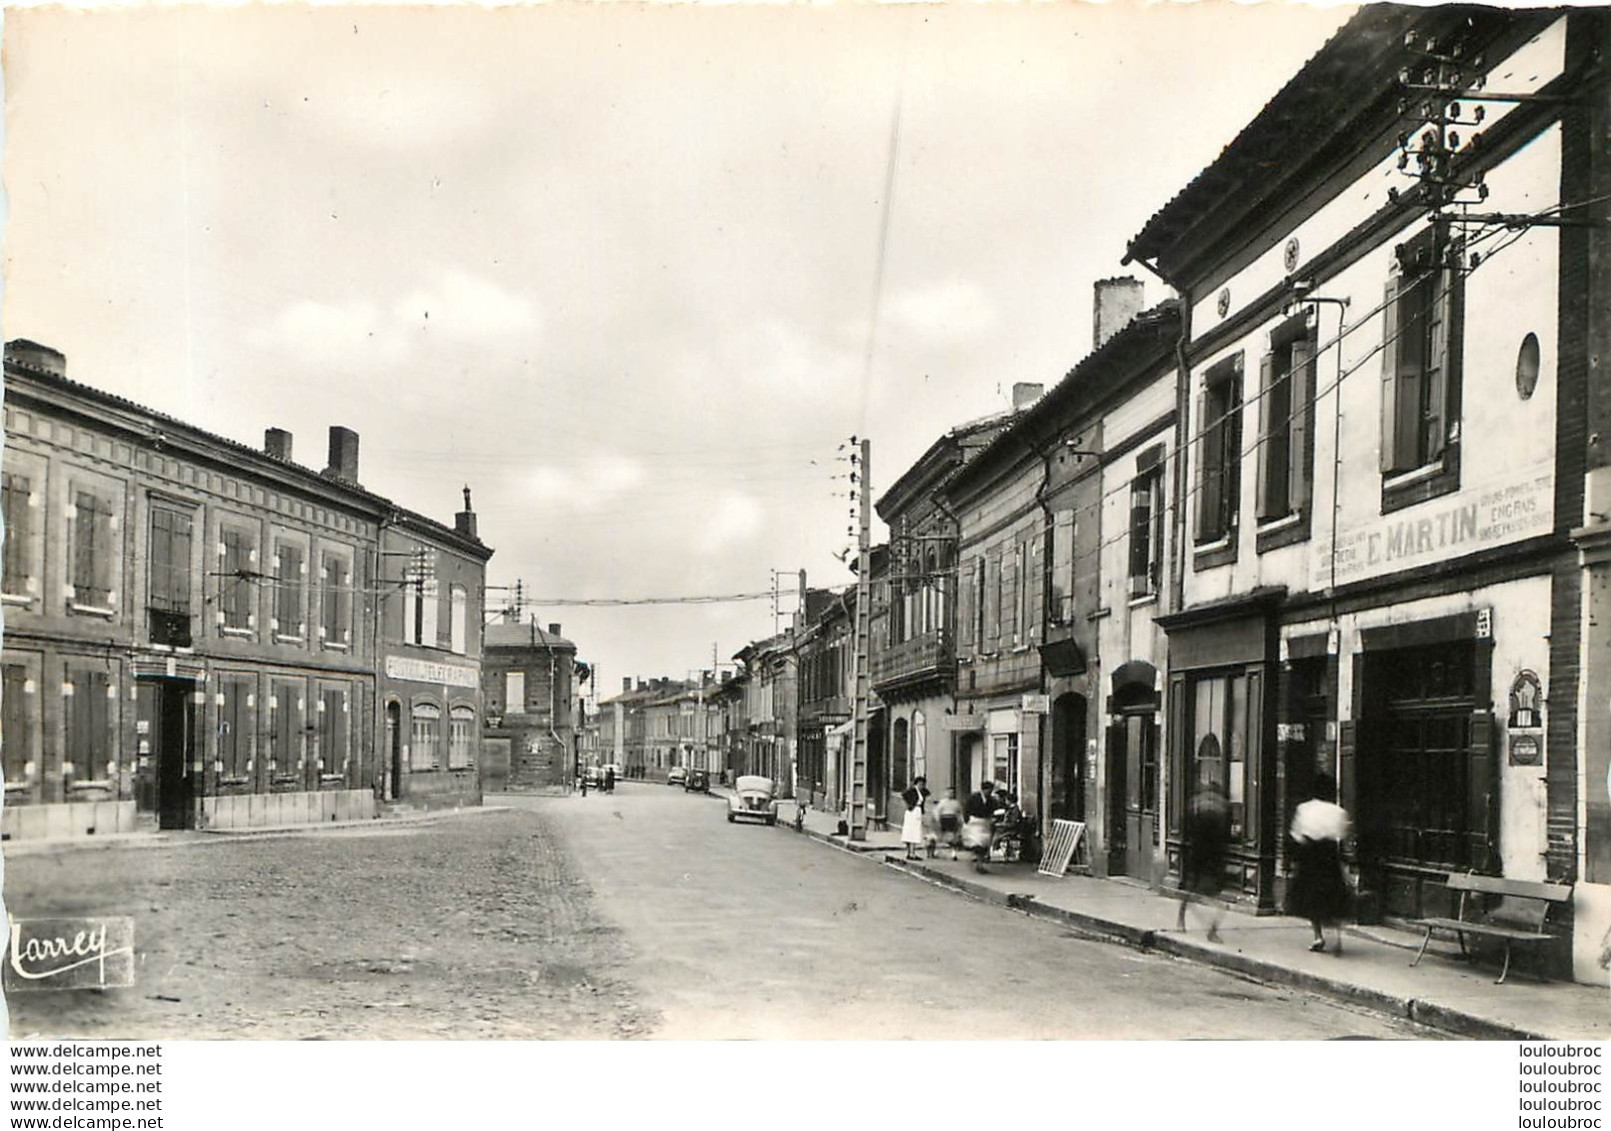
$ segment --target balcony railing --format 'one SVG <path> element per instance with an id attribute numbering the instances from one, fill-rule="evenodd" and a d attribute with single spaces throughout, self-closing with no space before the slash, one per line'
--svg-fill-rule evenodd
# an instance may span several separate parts
<path id="1" fill-rule="evenodd" d="M 886 647 L 874 655 L 872 666 L 872 683 L 876 687 L 927 677 L 949 677 L 955 673 L 955 656 L 949 632 L 938 631 L 924 634 L 898 644 Z"/>

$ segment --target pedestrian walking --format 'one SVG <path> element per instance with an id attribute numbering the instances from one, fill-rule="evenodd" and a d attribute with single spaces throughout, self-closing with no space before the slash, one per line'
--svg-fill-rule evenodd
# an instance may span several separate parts
<path id="1" fill-rule="evenodd" d="M 604 777 L 603 788 L 604 792 L 613 794 L 615 786 L 615 770 L 613 765 L 607 765 L 604 771 Z"/>
<path id="2" fill-rule="evenodd" d="M 1309 920 L 1314 936 L 1310 951 L 1323 952 L 1326 948 L 1324 926 L 1337 926 L 1337 954 L 1342 950 L 1340 923 L 1352 909 L 1352 890 L 1343 872 L 1341 849 L 1349 830 L 1348 813 L 1336 803 L 1336 785 L 1332 778 L 1323 774 L 1317 776 L 1312 789 L 1313 797 L 1298 806 L 1291 821 L 1290 834 L 1294 869 L 1287 895 L 1287 913 Z"/>
<path id="3" fill-rule="evenodd" d="M 994 814 L 997 808 L 994 783 L 985 780 L 979 790 L 970 795 L 965 807 L 966 821 L 963 832 L 964 846 L 970 849 L 974 856 L 974 867 L 977 872 L 985 872 L 993 835 Z"/>
<path id="4" fill-rule="evenodd" d="M 940 843 L 950 848 L 951 860 L 957 860 L 957 850 L 961 843 L 964 814 L 964 807 L 954 787 L 947 787 L 946 795 L 936 806 L 936 815 Z"/>
<path id="5" fill-rule="evenodd" d="M 902 839 L 907 859 L 917 859 L 924 839 L 924 813 L 929 795 L 924 778 L 918 777 L 901 795 L 906 808 L 902 824 Z"/>
<path id="6" fill-rule="evenodd" d="M 1176 930 L 1187 931 L 1187 907 L 1194 900 L 1216 900 L 1222 891 L 1224 869 L 1230 842 L 1230 809 L 1223 788 L 1216 780 L 1206 779 L 1199 786 L 1188 803 L 1183 851 L 1180 899 Z M 1207 937 L 1210 942 L 1221 942 L 1218 929 L 1223 917 L 1223 907 L 1213 904 Z"/>

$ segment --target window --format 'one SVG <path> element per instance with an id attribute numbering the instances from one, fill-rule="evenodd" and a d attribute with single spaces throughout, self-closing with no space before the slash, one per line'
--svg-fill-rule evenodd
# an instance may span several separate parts
<path id="1" fill-rule="evenodd" d="M 1056 512 L 1046 535 L 1050 543 L 1047 555 L 1050 566 L 1047 576 L 1047 606 L 1049 619 L 1056 624 L 1071 624 L 1074 617 L 1075 551 L 1076 513 L 1071 509 Z"/>
<path id="2" fill-rule="evenodd" d="M 1257 517 L 1262 524 L 1302 513 L 1309 504 L 1312 489 L 1315 340 L 1301 315 L 1277 331 L 1272 340 L 1272 351 L 1261 360 Z"/>
<path id="3" fill-rule="evenodd" d="M 450 769 L 466 769 L 473 765 L 473 746 L 475 730 L 475 713 L 473 708 L 466 706 L 455 706 L 450 710 L 449 760 L 448 764 Z"/>
<path id="4" fill-rule="evenodd" d="M 441 709 L 433 704 L 417 704 L 412 710 L 412 739 L 410 761 L 410 768 L 414 770 L 434 770 L 440 766 L 440 753 Z"/>
<path id="5" fill-rule="evenodd" d="M 974 560 L 973 633 L 974 650 L 981 652 L 985 650 L 986 642 L 985 636 L 986 614 L 986 558 L 982 555 Z"/>
<path id="6" fill-rule="evenodd" d="M 253 680 L 247 677 L 226 676 L 221 679 L 218 695 L 219 714 L 218 723 L 218 757 L 222 777 L 227 781 L 245 782 L 250 776 L 253 768 L 252 708 L 254 704 Z"/>
<path id="7" fill-rule="evenodd" d="M 0 592 L 7 596 L 29 598 L 38 586 L 31 574 L 31 494 L 29 477 L 4 471 L 0 476 L 0 506 L 3 510 L 4 526 L 3 569 L 0 573 Z"/>
<path id="8" fill-rule="evenodd" d="M 306 560 L 303 547 L 295 543 L 280 542 L 276 548 L 275 617 L 273 628 L 277 638 L 300 641 L 305 637 L 305 602 L 304 589 L 306 570 Z"/>
<path id="9" fill-rule="evenodd" d="M 468 594 L 463 586 L 453 586 L 450 590 L 450 650 L 458 654 L 465 654 L 467 650 L 468 605 Z"/>
<path id="10" fill-rule="evenodd" d="M 927 777 L 926 752 L 926 724 L 925 717 L 921 710 L 915 710 L 911 722 L 911 741 L 912 773 L 914 777 Z"/>
<path id="11" fill-rule="evenodd" d="M 1233 538 L 1237 520 L 1240 479 L 1241 430 L 1240 421 L 1242 358 L 1238 355 L 1212 367 L 1206 374 L 1205 390 L 1199 395 L 1196 418 L 1201 445 L 1198 456 L 1197 539 L 1198 544 L 1210 544 Z"/>
<path id="12" fill-rule="evenodd" d="M 70 570 L 69 603 L 77 609 L 110 610 L 112 606 L 112 578 L 116 549 L 113 543 L 113 514 L 111 500 L 83 490 L 74 493 L 75 502 L 69 513 L 73 546 Z"/>
<path id="13" fill-rule="evenodd" d="M 116 692 L 106 671 L 93 669 L 70 670 L 64 687 L 65 744 L 63 776 L 93 782 L 108 782 L 114 766 L 111 726 L 111 697 Z"/>
<path id="14" fill-rule="evenodd" d="M 148 607 L 150 622 L 151 643 L 180 647 L 190 647 L 192 517 L 189 512 L 154 503 L 151 508 Z"/>
<path id="15" fill-rule="evenodd" d="M 1018 735 L 1015 733 L 991 735 L 991 771 L 989 777 L 992 782 L 1009 792 L 1018 792 L 1017 782 L 1018 760 Z"/>
<path id="16" fill-rule="evenodd" d="M 1247 769 L 1248 687 L 1245 673 L 1199 678 L 1193 689 L 1193 722 L 1195 774 L 1187 780 L 1197 783 L 1213 782 L 1221 788 L 1229 802 L 1232 837 L 1239 839 L 1244 835 L 1247 788 Z"/>
<path id="17" fill-rule="evenodd" d="M 225 528 L 221 531 L 219 551 L 219 624 L 225 632 L 247 633 L 255 628 L 254 604 L 258 590 L 255 575 L 256 551 L 252 534 L 245 530 Z"/>
<path id="18" fill-rule="evenodd" d="M 352 585 L 351 570 L 347 560 L 343 555 L 327 553 L 323 558 L 321 573 L 322 583 L 320 637 L 325 646 L 346 648 L 350 643 L 351 631 Z"/>
<path id="19" fill-rule="evenodd" d="M 347 691 L 343 688 L 328 687 L 320 690 L 318 714 L 320 774 L 332 776 L 345 776 L 348 767 L 350 722 Z"/>
<path id="20" fill-rule="evenodd" d="M 434 578 L 421 577 L 408 584 L 405 589 L 404 618 L 404 643 L 428 647 L 438 647 L 438 607 L 440 603 L 438 583 Z"/>
<path id="21" fill-rule="evenodd" d="M 1160 588 L 1163 542 L 1162 467 L 1155 461 L 1153 466 L 1143 471 L 1132 481 L 1129 535 L 1129 591 L 1132 599 L 1155 596 Z"/>
<path id="22" fill-rule="evenodd" d="M 1031 583 L 1032 542 L 1020 542 L 1015 548 L 1014 570 L 1012 578 L 1014 610 L 1014 644 L 1027 644 L 1034 634 L 1032 599 L 1034 587 Z"/>
<path id="23" fill-rule="evenodd" d="M 419 644 L 428 647 L 439 647 L 439 620 L 440 598 L 439 586 L 436 579 L 432 578 L 425 581 L 423 586 L 421 607 Z"/>
<path id="24" fill-rule="evenodd" d="M 3 756 L 3 774 L 7 787 L 33 785 L 33 742 L 38 720 L 38 708 L 34 682 L 28 676 L 26 667 L 21 664 L 5 664 L 0 670 L 0 752 Z"/>
<path id="25" fill-rule="evenodd" d="M 505 673 L 505 714 L 525 714 L 526 708 L 525 671 L 512 670 Z"/>
<path id="26" fill-rule="evenodd" d="M 305 706 L 301 684 L 292 682 L 275 681 L 270 702 L 272 749 L 270 769 L 277 779 L 295 778 L 303 768 L 302 721 Z"/>
<path id="27" fill-rule="evenodd" d="M 1385 295 L 1381 415 L 1381 472 L 1389 478 L 1440 463 L 1451 444 L 1458 440 L 1460 400 L 1460 348 L 1463 289 L 1459 250 L 1434 228 L 1398 248 L 1396 273 L 1388 282 Z"/>

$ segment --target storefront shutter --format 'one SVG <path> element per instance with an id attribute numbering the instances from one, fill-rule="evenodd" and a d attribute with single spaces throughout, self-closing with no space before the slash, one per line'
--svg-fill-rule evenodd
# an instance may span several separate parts
<path id="1" fill-rule="evenodd" d="M 1466 866 L 1474 870 L 1497 873 L 1500 869 L 1497 840 L 1498 760 L 1495 753 L 1495 728 L 1491 711 L 1479 710 L 1471 714 L 1467 752 L 1468 796 L 1466 820 Z"/>
<path id="2" fill-rule="evenodd" d="M 1264 783 L 1266 776 L 1263 771 L 1264 746 L 1263 673 L 1255 669 L 1247 674 L 1247 695 L 1245 729 L 1245 771 L 1246 775 L 1243 822 L 1244 839 L 1248 844 L 1259 845 L 1263 827 Z M 1273 773 L 1268 777 L 1273 781 Z"/>
<path id="3" fill-rule="evenodd" d="M 1187 775 L 1184 753 L 1188 738 L 1185 720 L 1187 701 L 1185 676 L 1175 676 L 1170 679 L 1168 708 L 1167 751 L 1166 771 L 1168 776 L 1167 794 L 1168 798 L 1167 827 L 1170 837 L 1180 836 L 1186 801 Z"/>
<path id="4" fill-rule="evenodd" d="M 1291 513 L 1307 509 L 1312 492 L 1313 460 L 1313 401 L 1315 389 L 1315 342 L 1306 337 L 1292 343 L 1291 364 L 1291 415 L 1288 450 L 1288 503 Z"/>
<path id="5" fill-rule="evenodd" d="M 1357 739 L 1357 723 L 1353 720 L 1344 720 L 1338 724 L 1338 802 L 1354 816 L 1355 829 L 1359 828 L 1359 816 L 1355 811 L 1357 803 L 1356 761 Z"/>

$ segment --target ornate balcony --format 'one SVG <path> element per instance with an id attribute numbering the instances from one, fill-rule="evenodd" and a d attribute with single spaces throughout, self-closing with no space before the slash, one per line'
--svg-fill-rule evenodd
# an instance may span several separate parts
<path id="1" fill-rule="evenodd" d="M 879 651 L 874 657 L 872 665 L 872 688 L 881 694 L 888 690 L 932 680 L 951 680 L 955 676 L 956 660 L 949 632 L 942 630 L 921 635 Z"/>

